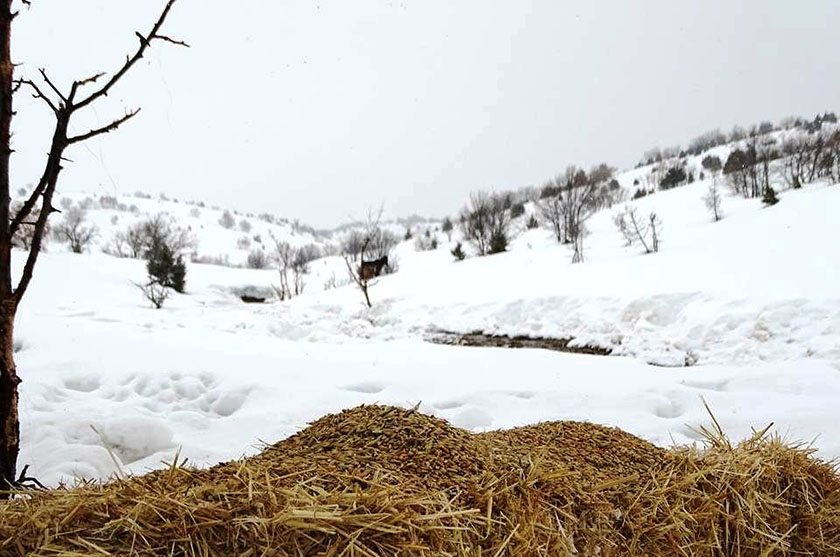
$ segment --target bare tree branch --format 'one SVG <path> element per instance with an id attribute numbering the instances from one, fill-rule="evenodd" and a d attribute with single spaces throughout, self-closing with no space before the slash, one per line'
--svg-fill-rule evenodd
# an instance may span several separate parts
<path id="1" fill-rule="evenodd" d="M 93 129 L 86 133 L 77 136 L 71 137 L 67 139 L 68 145 L 81 142 L 102 134 L 111 132 L 117 129 L 121 125 L 138 114 L 140 110 L 139 108 L 129 112 L 124 116 L 101 128 Z"/>
<path id="2" fill-rule="evenodd" d="M 158 33 L 176 0 L 168 0 L 166 5 L 159 18 L 148 35 L 143 36 L 138 33 L 140 40 L 140 45 L 134 55 L 127 58 L 124 64 L 102 87 L 79 102 L 74 104 L 74 109 L 80 109 L 90 104 L 99 98 L 106 96 L 110 90 L 131 68 L 134 64 L 142 58 L 146 50 L 154 39 L 162 37 Z M 71 101 L 80 85 L 77 81 L 73 86 L 71 94 Z M 169 39 L 169 42 L 178 43 Z"/>
<path id="3" fill-rule="evenodd" d="M 38 198 L 42 193 L 46 186 L 46 175 L 43 175 L 38 184 L 18 212 L 12 219 L 10 226 L 11 234 L 14 235 L 26 217 L 28 217 L 37 202 Z"/>
<path id="4" fill-rule="evenodd" d="M 183 46 L 189 48 L 190 45 L 183 41 L 177 40 L 170 37 L 163 35 L 157 34 L 152 37 L 152 39 L 157 39 L 174 44 L 174 45 Z"/>
<path id="5" fill-rule="evenodd" d="M 58 109 L 51 99 L 48 98 L 38 86 L 37 84 L 30 80 L 17 80 L 18 87 L 24 85 L 30 87 L 33 91 L 32 98 L 40 99 L 44 101 L 50 108 L 54 113 L 58 113 Z"/>
<path id="6" fill-rule="evenodd" d="M 142 57 L 152 40 L 159 37 L 157 35 L 176 0 L 167 0 L 165 7 L 149 34 L 142 39 L 139 47 L 133 56 L 126 57 L 126 62 L 105 84 L 78 103 L 74 101 L 80 87 L 97 82 L 105 74 L 99 74 L 73 82 L 69 95 L 65 98 L 44 72 L 40 72 L 48 85 L 65 101 L 60 107 L 52 103 L 56 117 L 56 128 L 44 173 L 35 189 L 19 211 L 11 220 L 10 232 L 16 231 L 32 212 L 37 204 L 40 196 L 42 208 L 35 223 L 30 250 L 17 286 L 13 293 L 16 304 L 20 301 L 30 282 L 44 236 L 48 217 L 53 212 L 52 201 L 66 147 L 114 130 L 137 114 L 140 110 L 134 110 L 105 126 L 74 137 L 68 137 L 67 132 L 72 115 L 78 110 L 107 95 L 110 90 L 131 68 Z"/>
<path id="7" fill-rule="evenodd" d="M 99 72 L 99 73 L 84 79 L 74 82 L 74 86 L 78 89 L 80 87 L 88 84 L 95 83 L 100 78 L 104 76 L 106 72 Z"/>
<path id="8" fill-rule="evenodd" d="M 61 99 L 64 104 L 67 104 L 67 99 L 48 77 L 44 69 L 43 68 L 38 70 L 44 80 L 57 96 Z"/>

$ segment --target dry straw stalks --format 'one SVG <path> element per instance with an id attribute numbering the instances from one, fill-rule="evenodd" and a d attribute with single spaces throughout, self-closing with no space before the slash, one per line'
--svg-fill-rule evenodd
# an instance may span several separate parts
<path id="1" fill-rule="evenodd" d="M 320 419 L 302 431 L 253 457 L 200 471 L 176 465 L 144 476 L 62 490 L 22 493 L 13 501 L 0 504 L 0 555 L 86 556 L 91 555 L 256 556 L 271 555 L 382 556 L 386 555 L 515 556 L 749 556 L 840 555 L 840 479 L 833 465 L 814 459 L 810 448 L 788 445 L 764 431 L 733 447 L 718 426 L 704 431 L 706 447 L 664 450 L 619 430 L 578 422 L 552 422 L 506 431 L 472 434 L 419 412 L 384 406 L 362 406 Z"/>

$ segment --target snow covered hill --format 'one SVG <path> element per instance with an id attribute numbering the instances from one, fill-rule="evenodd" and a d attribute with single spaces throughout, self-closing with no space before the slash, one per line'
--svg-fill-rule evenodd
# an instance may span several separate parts
<path id="1" fill-rule="evenodd" d="M 707 400 L 720 422 L 735 438 L 773 422 L 783 435 L 815 442 L 823 457 L 840 457 L 840 437 L 832 432 L 840 386 L 840 219 L 840 186 L 820 182 L 782 193 L 775 207 L 723 193 L 723 221 L 713 222 L 702 201 L 710 180 L 700 180 L 630 202 L 642 213 L 656 212 L 664 226 L 660 253 L 644 255 L 637 247 L 626 248 L 612 220 L 620 205 L 596 213 L 588 223 L 585 263 L 572 265 L 569 251 L 544 230 L 523 226 L 532 206 L 514 224 L 519 232 L 507 253 L 455 262 L 450 253 L 458 234 L 450 240 L 434 223 L 416 225 L 415 234 L 429 230 L 439 248 L 418 252 L 412 239 L 396 247 L 400 272 L 378 279 L 369 291 L 374 306 L 368 309 L 359 290 L 347 283 L 344 260 L 334 255 L 313 262 L 304 295 L 283 302 L 244 304 L 237 295 L 245 287 L 269 288 L 278 281 L 277 271 L 192 263 L 188 267 L 187 294 L 173 296 L 161 310 L 150 309 L 133 283 L 146 274 L 143 261 L 109 256 L 95 249 L 76 255 L 54 242 L 43 255 L 17 324 L 17 361 L 21 377 L 22 463 L 46 483 L 142 472 L 172 459 L 178 450 L 195 464 L 207 465 L 254 451 L 256 446 L 291 434 L 324 413 L 363 403 L 414 405 L 474 431 L 558 419 L 583 419 L 618 426 L 660 444 L 697 440 L 695 427 L 707 421 L 701 398 Z M 241 265 L 260 239 L 267 250 L 271 235 L 298 245 L 338 241 L 281 219 L 238 216 L 232 229 L 220 225 L 224 211 L 190 204 L 140 198 L 103 199 L 83 194 L 65 194 L 75 204 L 85 204 L 105 246 L 121 228 L 164 210 L 197 236 L 199 254 Z M 441 346 L 426 341 L 440 331 L 571 338 L 574 343 L 611 349 L 613 356 L 587 356 L 535 350 Z M 616 176 L 629 190 L 653 170 L 642 166 Z M 248 249 L 238 243 L 244 235 L 252 240 Z"/>
<path id="2" fill-rule="evenodd" d="M 103 195 L 98 193 L 76 192 L 60 192 L 57 205 L 66 212 L 69 207 L 82 207 L 85 211 L 85 224 L 95 226 L 97 231 L 93 241 L 85 250 L 94 253 L 103 251 L 113 253 L 115 237 L 137 223 L 158 215 L 165 215 L 181 228 L 186 229 L 194 240 L 190 255 L 201 260 L 210 260 L 232 266 L 243 266 L 251 250 L 272 250 L 274 244 L 272 237 L 296 246 L 308 244 L 323 245 L 327 242 L 327 236 L 297 222 L 270 214 L 243 214 L 217 207 L 206 207 L 203 202 L 173 200 L 162 196 L 155 198 L 141 192 L 130 195 Z M 65 251 L 68 247 L 52 236 L 48 247 L 49 251 Z M 61 214 L 52 220 L 54 226 L 61 222 Z"/>

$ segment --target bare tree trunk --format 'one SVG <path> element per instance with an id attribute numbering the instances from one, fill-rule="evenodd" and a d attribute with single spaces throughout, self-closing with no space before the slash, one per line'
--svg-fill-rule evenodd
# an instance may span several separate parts
<path id="1" fill-rule="evenodd" d="M 10 301 L 4 301 L 0 316 L 0 375 L 0 491 L 8 490 L 13 486 L 16 476 L 16 465 L 19 452 L 20 436 L 18 414 L 18 387 L 20 380 L 17 375 L 13 355 L 14 351 L 13 346 L 14 303 Z M 0 493 L 0 500 L 7 498 L 8 494 Z"/>
<path id="2" fill-rule="evenodd" d="M 362 291 L 365 298 L 366 303 L 369 308 L 373 308 L 371 302 L 369 298 L 368 289 L 368 282 L 367 280 L 363 280 L 360 284 L 360 288 Z"/>
<path id="3" fill-rule="evenodd" d="M 10 192 L 11 123 L 13 115 L 13 94 L 14 66 L 11 60 L 11 27 L 13 16 L 11 10 L 12 0 L 0 0 L 0 352 L 0 428 L 0 491 L 9 489 L 16 478 L 16 464 L 19 451 L 18 388 L 19 381 L 13 357 L 13 327 L 16 304 L 12 289 L 11 264 L 11 244 L 12 238 L 9 212 Z M 8 498 L 6 494 L 0 493 L 0 500 Z"/>

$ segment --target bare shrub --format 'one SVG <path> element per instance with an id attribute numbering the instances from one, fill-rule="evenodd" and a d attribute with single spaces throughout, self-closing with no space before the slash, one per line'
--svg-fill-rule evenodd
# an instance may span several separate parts
<path id="1" fill-rule="evenodd" d="M 275 288 L 281 301 L 303 293 L 305 288 L 305 277 L 310 271 L 309 264 L 314 260 L 319 258 L 321 254 L 317 246 L 310 244 L 299 247 L 293 247 L 287 242 L 279 240 L 272 235 L 275 245 L 275 251 L 274 255 L 278 262 L 280 278 L 280 286 Z"/>
<path id="2" fill-rule="evenodd" d="M 648 226 L 650 233 L 652 251 L 655 253 L 659 251 L 659 244 L 661 236 L 662 224 L 661 220 L 658 217 L 655 212 L 651 212 L 648 218 Z"/>
<path id="3" fill-rule="evenodd" d="M 722 217 L 721 203 L 722 198 L 717 177 L 715 177 L 709 184 L 706 194 L 703 199 L 706 207 L 712 214 L 715 222 L 719 221 Z"/>
<path id="4" fill-rule="evenodd" d="M 214 255 L 202 255 L 194 254 L 192 258 L 192 263 L 212 265 L 227 267 L 235 267 L 235 265 L 231 264 L 228 254 Z"/>
<path id="5" fill-rule="evenodd" d="M 247 258 L 247 266 L 252 269 L 266 269 L 269 265 L 269 259 L 265 252 L 261 249 L 257 249 L 250 252 Z"/>
<path id="6" fill-rule="evenodd" d="M 153 307 L 156 309 L 161 309 L 170 295 L 170 290 L 168 287 L 164 286 L 154 279 L 150 278 L 148 282 L 144 283 L 132 283 L 141 290 L 147 300 L 152 303 Z"/>
<path id="7" fill-rule="evenodd" d="M 164 213 L 160 213 L 143 221 L 133 224 L 126 230 L 117 234 L 112 242 L 112 247 L 121 246 L 118 252 L 126 252 L 126 257 L 137 258 L 147 258 L 153 247 L 157 244 L 166 244 L 173 253 L 177 255 L 190 251 L 194 252 L 197 247 L 197 240 L 189 231 L 176 225 L 174 220 L 168 215 Z"/>
<path id="8" fill-rule="evenodd" d="M 614 222 L 619 231 L 622 235 L 628 248 L 637 242 L 642 246 L 646 253 L 654 253 L 659 251 L 659 244 L 661 240 L 662 223 L 655 212 L 651 212 L 647 218 L 639 216 L 636 207 L 627 205 L 623 211 L 615 215 Z"/>
<path id="9" fill-rule="evenodd" d="M 483 190 L 471 194 L 470 198 L 466 206 L 462 209 L 459 222 L 463 237 L 474 246 L 479 256 L 483 256 L 505 250 L 510 238 L 510 214 L 506 206 L 506 197 L 496 194 L 489 194 Z"/>
<path id="10" fill-rule="evenodd" d="M 426 229 L 424 234 L 418 234 L 415 238 L 414 246 L 416 251 L 431 251 L 437 249 L 438 244 L 436 239 L 429 229 Z"/>
<path id="11" fill-rule="evenodd" d="M 33 208 L 30 214 L 29 220 L 22 222 L 16 230 L 12 239 L 13 246 L 29 250 L 32 246 L 36 225 L 40 216 L 40 208 Z M 12 211 L 17 214 L 23 206 L 23 202 L 17 201 L 12 204 Z M 54 232 L 48 220 L 44 228 L 44 234 L 48 235 Z"/>
<path id="12" fill-rule="evenodd" d="M 218 221 L 221 226 L 226 229 L 231 229 L 236 225 L 236 220 L 234 216 L 226 209 L 223 214 Z"/>
<path id="13" fill-rule="evenodd" d="M 247 236 L 242 236 L 237 239 L 237 248 L 241 250 L 245 250 L 250 249 L 251 245 L 251 238 Z"/>
<path id="14" fill-rule="evenodd" d="M 106 210 L 111 209 L 117 209 L 119 205 L 117 198 L 112 196 L 103 196 L 99 198 L 99 203 L 101 208 Z"/>
<path id="15" fill-rule="evenodd" d="M 98 234 L 97 226 L 93 225 L 89 226 L 85 224 L 87 217 L 87 211 L 81 207 L 72 207 L 65 212 L 63 219 L 55 229 L 55 234 L 63 241 L 67 242 L 72 252 L 77 253 L 83 253 L 96 237 Z"/>
<path id="16" fill-rule="evenodd" d="M 572 263 L 583 262 L 583 240 L 586 234 L 586 222 L 600 205 L 597 194 L 601 188 L 606 187 L 609 191 L 613 170 L 606 165 L 599 165 L 591 170 L 590 174 L 574 166 L 569 166 L 564 172 L 546 185 L 542 191 L 551 193 L 542 197 L 538 204 L 538 210 L 543 221 L 550 227 L 559 243 L 571 244 L 573 250 Z M 611 204 L 612 197 L 607 196 L 610 200 L 603 203 Z"/>

